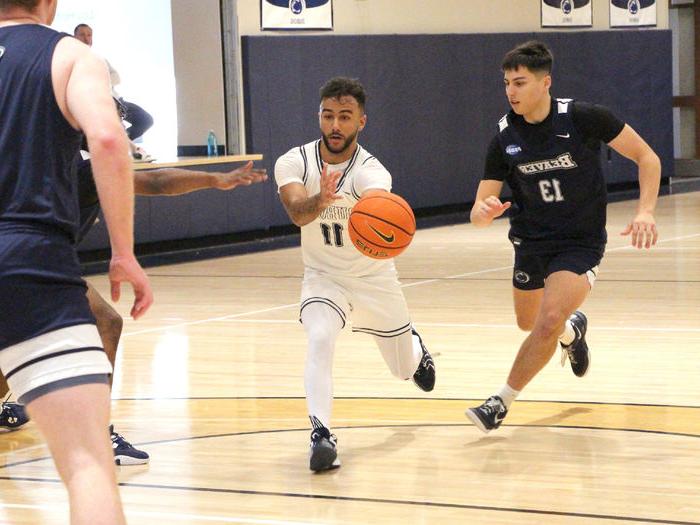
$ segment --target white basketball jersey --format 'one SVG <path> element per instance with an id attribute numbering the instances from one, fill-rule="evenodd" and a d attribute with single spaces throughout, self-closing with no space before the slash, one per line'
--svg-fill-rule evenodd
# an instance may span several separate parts
<path id="1" fill-rule="evenodd" d="M 346 162 L 334 165 L 328 164 L 328 173 L 339 172 L 343 173 L 338 182 L 337 191 L 342 197 L 327 208 L 313 221 L 301 228 L 302 253 L 305 266 L 319 271 L 337 275 L 356 277 L 386 273 L 395 271 L 394 260 L 375 260 L 364 255 L 352 245 L 348 233 L 348 221 L 352 208 L 366 190 L 375 189 L 391 190 L 391 175 L 378 160 L 358 144 L 353 156 Z M 277 160 L 275 167 L 275 179 L 279 188 L 291 183 L 300 183 L 304 185 L 308 196 L 312 197 L 320 192 L 320 179 L 322 164 L 319 139 L 300 147 L 293 148 Z"/>

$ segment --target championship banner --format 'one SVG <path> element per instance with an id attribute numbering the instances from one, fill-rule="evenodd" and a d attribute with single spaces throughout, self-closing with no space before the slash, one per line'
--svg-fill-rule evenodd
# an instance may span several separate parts
<path id="1" fill-rule="evenodd" d="M 542 27 L 583 27 L 592 26 L 592 4 L 591 0 L 541 0 L 541 23 Z"/>
<path id="2" fill-rule="evenodd" d="M 655 0 L 610 0 L 610 27 L 656 26 L 657 22 L 657 6 Z"/>
<path id="3" fill-rule="evenodd" d="M 261 29 L 322 30 L 333 30 L 332 0 L 261 0 Z"/>

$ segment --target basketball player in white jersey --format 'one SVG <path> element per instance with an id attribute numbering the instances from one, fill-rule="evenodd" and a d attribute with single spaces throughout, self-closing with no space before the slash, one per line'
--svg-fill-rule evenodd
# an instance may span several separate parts
<path id="1" fill-rule="evenodd" d="M 301 243 L 305 269 L 301 295 L 300 318 L 308 337 L 308 352 L 305 371 L 305 383 L 308 411 L 313 428 L 311 433 L 310 470 L 319 471 L 340 467 L 336 449 L 337 438 L 329 432 L 332 401 L 332 361 L 336 339 L 352 313 L 353 331 L 372 335 L 392 374 L 403 380 L 411 378 L 423 391 L 432 391 L 435 381 L 435 367 L 431 357 L 412 325 L 393 260 L 377 260 L 366 257 L 353 246 L 347 234 L 348 219 L 354 204 L 362 197 L 375 192 L 391 191 L 391 176 L 378 160 L 357 143 L 357 136 L 366 124 L 365 106 L 366 96 L 363 86 L 356 80 L 339 77 L 329 80 L 321 89 L 319 118 L 322 138 L 292 149 L 276 161 L 275 176 L 282 202 L 292 221 L 301 228 Z"/>

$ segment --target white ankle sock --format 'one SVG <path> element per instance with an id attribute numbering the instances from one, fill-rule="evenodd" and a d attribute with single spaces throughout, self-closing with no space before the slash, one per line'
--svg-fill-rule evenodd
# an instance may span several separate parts
<path id="1" fill-rule="evenodd" d="M 563 333 L 559 336 L 559 340 L 563 345 L 568 346 L 574 341 L 575 337 L 575 333 L 570 319 L 566 319 L 565 325 Z"/>
<path id="2" fill-rule="evenodd" d="M 518 396 L 520 392 L 515 390 L 506 383 L 496 395 L 498 395 L 503 401 L 508 410 L 513 402 Z"/>

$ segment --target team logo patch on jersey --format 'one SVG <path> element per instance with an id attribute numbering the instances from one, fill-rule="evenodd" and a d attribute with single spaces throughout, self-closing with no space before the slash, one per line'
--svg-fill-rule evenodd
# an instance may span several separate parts
<path id="1" fill-rule="evenodd" d="M 301 0 L 290 0 L 290 9 L 294 15 L 300 15 L 304 8 L 303 4 Z"/>
<path id="2" fill-rule="evenodd" d="M 628 5 L 628 10 L 630 14 L 634 15 L 638 14 L 640 8 L 638 0 L 629 0 Z"/>
<path id="3" fill-rule="evenodd" d="M 513 144 L 506 146 L 506 153 L 512 156 L 516 155 L 517 154 L 523 150 L 520 146 Z"/>
<path id="4" fill-rule="evenodd" d="M 558 170 L 566 170 L 576 168 L 577 165 L 572 158 L 570 153 L 567 152 L 553 159 L 549 159 L 523 164 L 517 166 L 519 170 L 522 174 L 530 174 Z"/>
<path id="5" fill-rule="evenodd" d="M 565 15 L 569 15 L 571 12 L 573 7 L 572 3 L 573 4 L 572 0 L 562 0 L 561 4 L 560 6 L 562 11 Z"/>
<path id="6" fill-rule="evenodd" d="M 514 277 L 516 282 L 523 284 L 528 283 L 531 279 L 529 275 L 523 271 L 519 270 L 518 270 L 514 272 Z"/>

